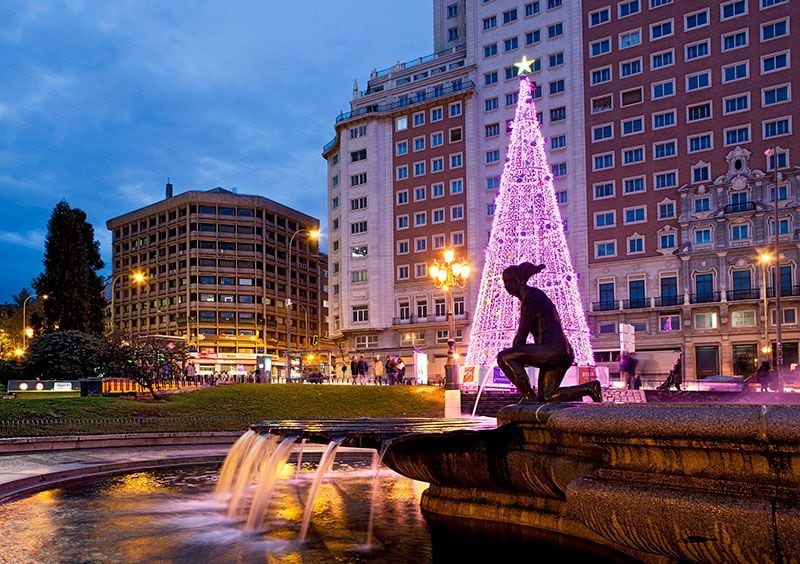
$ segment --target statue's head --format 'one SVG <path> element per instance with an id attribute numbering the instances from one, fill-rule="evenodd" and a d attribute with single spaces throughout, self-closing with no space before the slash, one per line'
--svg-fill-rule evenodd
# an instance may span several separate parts
<path id="1" fill-rule="evenodd" d="M 521 289 L 526 286 L 529 278 L 545 269 L 545 265 L 535 265 L 529 262 L 525 262 L 518 265 L 513 265 L 504 269 L 502 274 L 504 285 L 508 293 L 519 297 Z"/>

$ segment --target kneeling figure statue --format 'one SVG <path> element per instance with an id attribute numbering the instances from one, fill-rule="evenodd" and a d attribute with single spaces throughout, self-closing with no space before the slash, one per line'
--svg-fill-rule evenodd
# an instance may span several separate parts
<path id="1" fill-rule="evenodd" d="M 602 402 L 601 386 L 598 379 L 575 386 L 564 387 L 560 386 L 567 371 L 574 363 L 574 353 L 564 333 L 556 307 L 542 290 L 526 285 L 529 278 L 545 269 L 545 265 L 535 265 L 529 262 L 505 268 L 502 274 L 506 291 L 521 300 L 521 313 L 518 328 L 511 347 L 498 352 L 497 365 L 521 393 L 523 400 L 537 400 L 541 402 L 563 402 L 580 400 L 586 395 L 596 402 Z M 539 367 L 538 386 L 535 396 L 526 371 L 525 366 Z M 533 337 L 535 343 L 527 343 L 528 334 Z"/>

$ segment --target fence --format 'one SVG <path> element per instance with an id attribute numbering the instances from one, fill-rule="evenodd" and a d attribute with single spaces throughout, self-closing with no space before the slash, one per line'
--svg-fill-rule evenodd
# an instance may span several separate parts
<path id="1" fill-rule="evenodd" d="M 257 418 L 241 416 L 237 417 L 141 417 L 89 419 L 38 418 L 0 421 L 0 438 L 84 435 L 91 435 L 137 433 L 195 432 L 224 431 L 244 431 L 252 424 L 258 422 Z"/>
<path id="2" fill-rule="evenodd" d="M 124 378 L 104 378 L 102 381 L 102 392 L 104 395 L 127 394 L 146 394 L 150 392 L 146 388 L 131 380 Z M 167 392 L 181 390 L 185 388 L 197 388 L 203 385 L 197 381 L 160 381 L 155 383 L 154 388 L 160 392 Z"/>

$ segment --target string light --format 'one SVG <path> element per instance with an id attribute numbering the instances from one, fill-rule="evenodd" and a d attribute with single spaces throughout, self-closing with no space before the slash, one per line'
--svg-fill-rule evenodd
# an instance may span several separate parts
<path id="1" fill-rule="evenodd" d="M 566 335 L 575 352 L 576 362 L 579 366 L 594 366 L 594 361 L 586 321 L 577 285 L 578 275 L 573 269 L 553 184 L 552 172 L 546 158 L 544 148 L 545 139 L 540 130 L 532 95 L 532 85 L 526 76 L 521 76 L 518 102 L 504 169 L 501 179 L 489 243 L 487 248 L 475 316 L 465 366 L 491 366 L 496 364 L 496 356 L 499 351 L 510 346 L 517 328 L 519 317 L 519 301 L 504 290 L 501 273 L 506 267 L 527 261 L 536 264 L 546 264 L 546 269 L 533 277 L 533 283 L 545 292 L 556 306 Z"/>

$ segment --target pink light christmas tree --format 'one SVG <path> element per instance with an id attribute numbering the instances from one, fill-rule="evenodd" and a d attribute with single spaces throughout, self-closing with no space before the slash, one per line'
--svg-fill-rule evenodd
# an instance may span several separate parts
<path id="1" fill-rule="evenodd" d="M 532 85 L 526 76 L 521 75 L 519 97 L 504 169 L 497 198 L 489 244 L 486 251 L 473 328 L 465 362 L 465 366 L 491 366 L 496 364 L 496 356 L 499 351 L 510 346 L 517 327 L 519 316 L 519 301 L 504 290 L 501 273 L 506 267 L 526 261 L 546 265 L 546 269 L 532 278 L 534 284 L 545 292 L 557 308 L 565 333 L 575 352 L 576 363 L 580 366 L 594 366 L 588 330 L 577 285 L 577 274 L 573 269 L 554 189 L 551 169 L 547 162 L 544 149 L 545 140 L 540 129 L 532 96 Z M 517 65 L 524 71 L 526 60 Z"/>

